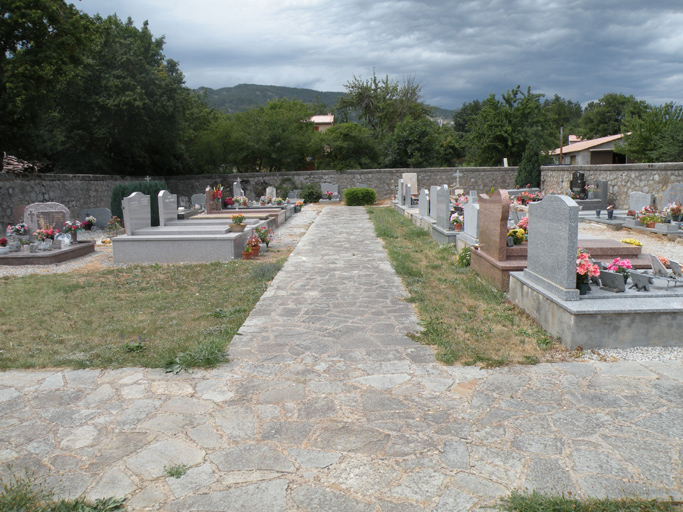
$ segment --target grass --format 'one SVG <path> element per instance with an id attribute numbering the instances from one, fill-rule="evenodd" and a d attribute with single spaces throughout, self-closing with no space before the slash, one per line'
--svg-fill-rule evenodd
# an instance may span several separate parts
<path id="1" fill-rule="evenodd" d="M 189 468 L 186 464 L 177 464 L 175 465 L 168 466 L 164 468 L 164 473 L 169 477 L 178 479 L 182 477 L 182 476 L 186 474 Z"/>
<path id="2" fill-rule="evenodd" d="M 165 367 L 174 372 L 193 367 L 211 367 L 225 360 L 227 346 L 286 259 L 282 257 L 271 262 L 237 261 L 184 265 L 142 265 L 70 273 L 0 278 L 0 323 L 3 327 L 0 337 L 0 369 L 17 368 L 65 367 L 75 368 Z"/>
<path id="3" fill-rule="evenodd" d="M 0 496 L 0 510 L 4 512 L 115 512 L 124 511 L 123 500 L 115 498 L 99 499 L 93 502 L 80 498 L 69 500 L 55 500 L 53 491 L 47 488 L 32 475 L 27 474 L 23 477 L 10 476 L 8 480 L 0 480 L 1 489 Z"/>
<path id="4" fill-rule="evenodd" d="M 508 512 L 671 512 L 681 512 L 680 503 L 654 500 L 638 499 L 592 499 L 580 500 L 563 496 L 548 496 L 535 492 L 529 493 L 512 493 L 509 498 L 502 499 L 498 509 Z"/>
<path id="5" fill-rule="evenodd" d="M 494 367 L 509 364 L 533 364 L 543 361 L 566 359 L 569 355 L 550 335 L 539 327 L 522 311 L 507 302 L 504 294 L 482 280 L 466 265 L 470 259 L 467 254 L 457 254 L 453 246 L 439 246 L 424 229 L 419 228 L 391 208 L 369 207 L 368 211 L 375 226 L 376 233 L 383 241 L 393 267 L 402 279 L 409 293 L 408 301 L 415 304 L 423 331 L 411 335 L 417 342 L 437 346 L 437 359 L 447 364 L 480 364 L 486 367 Z"/>

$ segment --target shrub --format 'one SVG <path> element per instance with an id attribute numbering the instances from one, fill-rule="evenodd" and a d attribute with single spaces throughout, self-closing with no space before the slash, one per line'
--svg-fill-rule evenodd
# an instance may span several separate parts
<path id="1" fill-rule="evenodd" d="M 370 188 L 350 188 L 344 190 L 343 194 L 345 202 L 347 206 L 356 206 L 373 205 L 377 199 L 376 191 Z"/>
<path id="2" fill-rule="evenodd" d="M 122 204 L 122 200 L 126 197 L 135 192 L 139 192 L 150 196 L 151 220 L 152 226 L 159 226 L 158 209 L 158 193 L 163 190 L 167 190 L 166 181 L 143 181 L 119 184 L 115 185 L 111 194 L 110 209 L 113 216 L 123 219 Z"/>
<path id="3" fill-rule="evenodd" d="M 310 183 L 305 185 L 301 191 L 301 198 L 307 203 L 314 203 L 319 202 L 322 197 L 322 192 L 319 184 L 314 184 Z"/>

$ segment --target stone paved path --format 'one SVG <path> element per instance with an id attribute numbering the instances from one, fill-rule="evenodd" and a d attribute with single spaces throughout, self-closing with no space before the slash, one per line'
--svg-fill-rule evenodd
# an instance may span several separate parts
<path id="1" fill-rule="evenodd" d="M 129 511 L 363 511 L 386 512 L 475 510 L 488 507 L 511 490 L 533 489 L 596 496 L 634 496 L 682 499 L 683 367 L 680 363 L 567 363 L 485 370 L 469 367 L 446 367 L 434 361 L 431 349 L 414 343 L 404 334 L 417 328 L 413 308 L 402 300 L 404 289 L 390 266 L 364 209 L 328 206 L 317 218 L 231 345 L 231 362 L 215 370 L 173 376 L 154 369 L 0 372 L 0 462 L 30 469 L 60 487 L 62 495 L 127 496 Z M 165 477 L 164 467 L 184 463 L 191 469 L 179 479 Z"/>

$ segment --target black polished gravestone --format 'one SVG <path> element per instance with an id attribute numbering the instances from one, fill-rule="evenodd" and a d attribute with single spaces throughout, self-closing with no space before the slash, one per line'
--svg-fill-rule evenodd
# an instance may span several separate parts
<path id="1" fill-rule="evenodd" d="M 584 173 L 576 171 L 572 173 L 572 176 L 570 186 L 572 193 L 577 193 L 580 199 L 586 199 L 587 195 L 585 177 Z"/>

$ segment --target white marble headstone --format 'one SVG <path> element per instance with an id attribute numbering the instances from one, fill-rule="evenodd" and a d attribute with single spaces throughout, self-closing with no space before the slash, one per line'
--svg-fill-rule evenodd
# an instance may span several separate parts
<path id="1" fill-rule="evenodd" d="M 33 203 L 27 206 L 24 211 L 24 222 L 27 226 L 30 233 L 34 232 L 38 229 L 47 229 L 54 228 L 60 231 L 64 230 L 64 223 L 71 220 L 69 209 L 65 206 L 59 203 L 53 202 L 46 202 L 44 203 Z"/>
<path id="2" fill-rule="evenodd" d="M 421 189 L 419 197 L 419 214 L 423 217 L 429 217 L 429 194 L 426 189 Z"/>
<path id="3" fill-rule="evenodd" d="M 404 183 L 403 179 L 399 179 L 398 182 L 398 193 L 397 200 L 398 198 L 398 203 L 401 207 L 405 205 Z"/>
<path id="4" fill-rule="evenodd" d="M 444 230 L 448 230 L 450 222 L 450 209 L 449 190 L 447 186 L 443 186 L 437 188 L 436 195 L 436 199 L 437 203 L 436 208 L 436 219 L 438 227 Z"/>
<path id="5" fill-rule="evenodd" d="M 638 192 L 631 192 L 629 196 L 629 209 L 634 210 L 638 212 L 646 206 L 651 206 L 654 201 L 654 196 L 653 194 Z"/>
<path id="6" fill-rule="evenodd" d="M 437 186 L 430 186 L 430 199 L 431 197 L 430 206 L 429 217 L 436 220 L 436 209 L 438 202 L 438 198 L 437 191 L 439 187 Z"/>
<path id="7" fill-rule="evenodd" d="M 412 191 L 416 192 L 418 189 L 417 173 L 403 173 L 403 175 L 402 175 L 404 183 L 410 185 Z"/>
<path id="8" fill-rule="evenodd" d="M 464 225 L 463 229 L 466 234 L 475 239 L 479 239 L 479 206 L 478 202 L 472 202 L 472 196 L 470 199 L 463 207 L 464 215 Z M 475 198 L 475 200 L 479 200 Z"/>
<path id="9" fill-rule="evenodd" d="M 265 192 L 266 197 L 270 198 L 271 199 L 275 199 L 277 196 L 277 192 L 276 188 L 272 186 L 268 186 L 266 189 L 266 194 Z"/>
<path id="10" fill-rule="evenodd" d="M 169 222 L 176 221 L 178 217 L 177 198 L 177 194 L 172 194 L 166 190 L 162 190 L 158 194 L 159 225 L 164 226 Z"/>
<path id="11" fill-rule="evenodd" d="M 141 192 L 135 192 L 122 200 L 122 205 L 126 235 L 133 236 L 136 230 L 152 227 L 151 226 L 151 207 L 150 196 L 142 194 Z"/>

